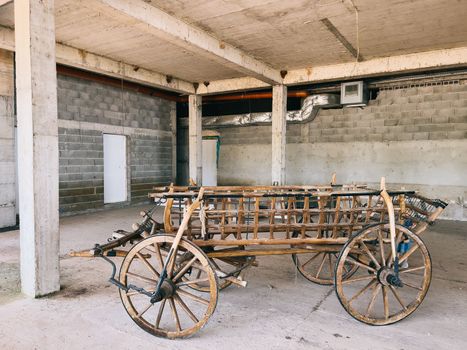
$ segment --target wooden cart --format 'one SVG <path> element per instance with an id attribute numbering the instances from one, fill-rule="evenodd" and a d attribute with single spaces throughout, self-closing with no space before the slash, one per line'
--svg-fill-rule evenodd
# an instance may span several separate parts
<path id="1" fill-rule="evenodd" d="M 291 254 L 298 271 L 307 279 L 318 284 L 334 284 L 337 297 L 346 311 L 357 320 L 372 325 L 386 325 L 400 321 L 415 311 L 427 293 L 431 278 L 431 261 L 427 248 L 419 236 L 440 214 L 446 206 L 444 202 L 423 197 L 413 191 L 386 191 L 383 180 L 380 190 L 352 185 L 300 186 L 194 187 L 157 187 L 149 196 L 165 206 L 163 224 L 159 223 L 152 218 L 155 209 L 142 213 L 143 221 L 130 232 L 120 231 L 108 244 L 98 245 L 88 253 L 75 253 L 76 256 L 100 256 L 113 265 L 111 282 L 118 286 L 122 302 L 129 316 L 144 330 L 159 337 L 178 338 L 190 336 L 204 326 L 214 311 L 217 303 L 218 291 L 232 284 L 245 287 L 244 272 L 256 263 L 255 256 Z M 116 266 L 107 256 L 124 256 L 118 279 L 115 278 Z M 135 243 L 128 252 L 114 249 L 128 243 Z"/>

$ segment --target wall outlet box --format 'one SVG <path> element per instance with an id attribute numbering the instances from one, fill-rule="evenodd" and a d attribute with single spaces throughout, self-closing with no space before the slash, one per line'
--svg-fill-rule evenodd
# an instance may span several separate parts
<path id="1" fill-rule="evenodd" d="M 341 104 L 347 107 L 360 106 L 366 106 L 368 102 L 369 98 L 369 93 L 367 85 L 362 81 L 357 81 L 353 82 L 341 83 Z"/>

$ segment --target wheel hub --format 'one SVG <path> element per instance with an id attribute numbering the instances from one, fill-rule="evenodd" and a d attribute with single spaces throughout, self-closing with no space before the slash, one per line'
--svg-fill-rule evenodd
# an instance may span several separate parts
<path id="1" fill-rule="evenodd" d="M 169 279 L 164 279 L 160 288 L 153 296 L 150 301 L 153 303 L 159 302 L 165 299 L 171 298 L 174 294 L 176 289 L 175 284 Z"/>
<path id="2" fill-rule="evenodd" d="M 386 286 L 390 286 L 401 287 L 403 286 L 402 282 L 399 277 L 397 273 L 392 269 L 386 267 L 382 267 L 377 273 L 377 277 L 380 283 Z"/>

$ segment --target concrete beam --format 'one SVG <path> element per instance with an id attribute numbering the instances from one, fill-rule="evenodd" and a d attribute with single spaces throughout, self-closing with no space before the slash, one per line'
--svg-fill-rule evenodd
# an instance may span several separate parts
<path id="1" fill-rule="evenodd" d="M 226 92 L 230 92 L 250 90 L 261 88 L 270 88 L 270 85 L 260 80 L 254 78 L 248 77 L 239 78 L 220 80 L 209 82 L 210 85 L 200 84 L 196 90 L 197 94 L 204 95 L 216 94 Z"/>
<path id="2" fill-rule="evenodd" d="M 190 95 L 189 98 L 189 165 L 189 177 L 196 182 L 197 185 L 202 185 L 202 97 L 199 95 Z"/>
<path id="3" fill-rule="evenodd" d="M 167 79 L 166 75 L 156 72 L 114 60 L 92 53 L 63 44 L 57 42 L 56 47 L 56 61 L 62 64 L 83 69 L 89 71 L 114 77 L 120 78 L 154 87 L 186 94 L 194 93 L 195 91 L 192 83 L 190 82 L 175 78 Z M 0 26 L 0 48 L 11 51 L 15 50 L 14 30 Z"/>
<path id="4" fill-rule="evenodd" d="M 84 51 L 73 47 L 61 44 L 57 44 L 56 52 L 57 58 L 57 62 L 63 64 L 84 69 L 90 71 L 128 80 L 163 89 L 187 94 L 194 93 L 195 90 L 192 83 L 176 78 L 167 79 L 166 75 L 121 62 L 115 61 L 111 59 Z"/>
<path id="5" fill-rule="evenodd" d="M 336 37 L 336 38 L 347 50 L 353 57 L 360 61 L 364 60 L 364 59 L 358 51 L 358 50 L 353 47 L 353 46 L 347 39 L 334 25 L 328 18 L 324 18 L 319 21 Z"/>
<path id="6" fill-rule="evenodd" d="M 10 3 L 14 1 L 12 0 L 0 0 L 0 7 L 1 7 Z"/>
<path id="7" fill-rule="evenodd" d="M 365 61 L 313 67 L 289 71 L 284 80 L 284 84 L 291 85 L 332 81 L 354 78 L 363 78 L 398 73 L 408 73 L 426 70 L 467 66 L 467 47 L 462 47 L 458 48 L 431 51 L 372 59 Z"/>
<path id="8" fill-rule="evenodd" d="M 256 59 L 239 49 L 216 38 L 207 32 L 172 16 L 142 0 L 95 0 L 105 5 L 107 9 L 113 9 L 123 14 L 135 19 L 146 25 L 145 29 L 153 35 L 189 50 L 191 49 L 200 50 L 212 58 L 214 58 L 225 64 L 227 62 L 233 64 L 237 70 L 249 76 L 251 76 L 269 84 L 282 84 L 283 80 L 279 71 Z"/>
<path id="9" fill-rule="evenodd" d="M 15 51 L 15 35 L 13 30 L 9 28 L 2 26 L 0 26 L 0 49 L 2 49 L 10 51 Z"/>
<path id="10" fill-rule="evenodd" d="M 14 2 L 15 7 L 16 77 L 18 132 L 18 161 L 20 232 L 21 285 L 24 294 L 34 297 L 45 295 L 59 290 L 59 194 L 58 190 L 59 172 L 57 93 L 55 45 L 54 0 L 24 0 Z"/>
<path id="11" fill-rule="evenodd" d="M 308 83 L 315 83 L 371 77 L 397 73 L 407 73 L 439 69 L 467 66 L 467 47 L 459 47 L 461 48 L 446 49 L 372 59 L 361 62 L 355 62 L 313 67 L 288 71 L 284 79 L 284 84 L 289 85 L 296 85 Z M 197 93 L 202 95 L 255 89 L 267 87 L 268 85 L 254 78 L 236 78 L 215 81 L 211 81 L 208 86 L 200 85 L 197 90 Z"/>
<path id="12" fill-rule="evenodd" d="M 284 185 L 286 181 L 285 177 L 286 175 L 286 160 L 285 156 L 286 148 L 286 126 L 287 104 L 287 87 L 284 85 L 273 85 L 272 117 L 272 164 L 271 162 L 272 169 L 271 178 L 272 184 Z"/>

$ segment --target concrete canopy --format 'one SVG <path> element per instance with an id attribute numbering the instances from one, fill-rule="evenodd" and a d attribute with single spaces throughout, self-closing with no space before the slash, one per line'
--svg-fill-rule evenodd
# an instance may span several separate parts
<path id="1" fill-rule="evenodd" d="M 202 1 L 119 0 L 115 2 L 104 0 L 80 1 L 56 0 L 56 37 L 58 44 L 78 49 L 84 54 L 92 54 L 116 62 L 123 62 L 136 70 L 140 68 L 154 74 L 135 80 L 184 93 L 194 93 L 190 83 L 200 83 L 198 93 L 202 94 L 262 87 L 281 83 L 280 71 L 289 71 L 283 82 L 288 85 L 317 81 L 336 80 L 344 78 L 356 70 L 355 78 L 388 73 L 467 65 L 467 24 L 464 19 L 467 8 L 466 1 L 432 0 L 401 1 L 397 0 L 318 0 L 264 1 L 246 0 L 230 1 L 220 0 Z M 13 2 L 3 1 L 4 5 L 0 7 L 0 25 L 11 29 L 13 25 Z M 57 61 L 95 71 L 92 67 L 57 57 Z M 166 76 L 177 83 L 175 88 L 163 83 Z M 0 33 L 0 46 L 7 48 L 5 34 Z M 169 21 L 160 26 L 155 20 L 161 16 Z M 211 82 L 207 88 L 202 82 Z M 387 57 L 394 58 L 389 62 L 385 61 Z M 361 62 L 356 62 L 356 52 Z"/>

